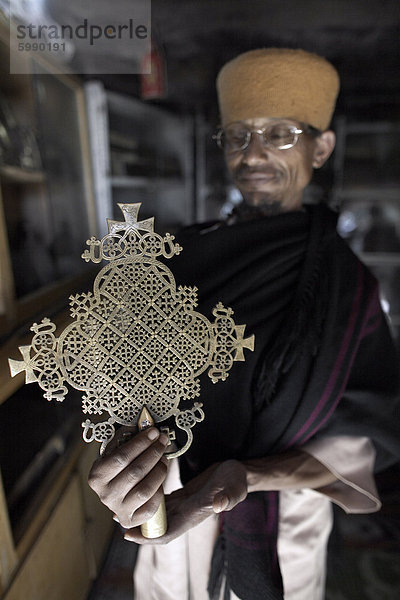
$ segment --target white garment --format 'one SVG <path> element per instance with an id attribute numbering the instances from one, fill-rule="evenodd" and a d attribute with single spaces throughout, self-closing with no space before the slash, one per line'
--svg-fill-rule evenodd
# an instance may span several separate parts
<path id="1" fill-rule="evenodd" d="M 368 438 L 341 436 L 312 441 L 301 449 L 315 457 L 337 477 L 337 481 L 316 491 L 308 489 L 280 491 L 278 554 L 283 579 L 285 600 L 320 600 L 324 599 L 327 543 L 332 525 L 331 501 L 337 503 L 347 512 L 375 512 L 380 506 L 372 473 L 375 455 L 374 449 Z M 209 600 L 207 589 L 210 562 L 215 541 L 218 535 L 218 515 L 211 517 L 179 538 L 164 546 L 141 545 L 134 576 L 135 588 L 135 600 Z M 170 467 L 164 492 L 169 493 L 180 486 L 178 462 L 174 460 Z M 231 600 L 237 600 L 236 596 L 231 592 Z"/>

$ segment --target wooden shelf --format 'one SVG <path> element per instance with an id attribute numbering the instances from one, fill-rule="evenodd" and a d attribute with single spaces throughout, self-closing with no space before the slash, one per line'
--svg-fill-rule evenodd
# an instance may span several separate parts
<path id="1" fill-rule="evenodd" d="M 155 177 L 125 176 L 114 176 L 110 178 L 112 187 L 117 188 L 146 188 L 150 186 L 164 187 L 171 186 L 177 186 L 182 185 L 181 180 L 177 177 Z"/>
<path id="2" fill-rule="evenodd" d="M 5 182 L 26 184 L 41 183 L 45 182 L 46 176 L 44 171 L 30 170 L 22 168 L 17 166 L 7 165 L 2 165 L 0 168 L 0 179 Z"/>
<path id="3" fill-rule="evenodd" d="M 388 185 L 372 185 L 344 186 L 335 191 L 335 195 L 343 201 L 362 201 L 364 202 L 373 200 L 374 201 L 380 201 L 384 200 L 389 201 L 395 201 L 400 202 L 400 186 L 386 184 Z"/>
<path id="4" fill-rule="evenodd" d="M 110 178 L 111 183 L 112 187 L 117 188 L 123 188 L 121 187 L 130 188 L 146 188 L 152 180 L 146 177 L 124 176 L 115 176 Z"/>
<path id="5" fill-rule="evenodd" d="M 16 558 L 9 585 L 2 596 L 2 600 L 19 600 L 23 598 L 56 598 L 60 600 L 85 600 L 92 581 L 97 575 L 113 529 L 111 514 L 100 502 L 94 492 L 88 488 L 87 481 L 88 472 L 98 453 L 98 446 L 85 444 L 80 438 L 71 445 L 44 482 L 40 497 L 36 498 L 36 509 L 15 550 Z"/>
<path id="6" fill-rule="evenodd" d="M 400 254 L 396 253 L 384 252 L 362 252 L 358 254 L 359 258 L 366 264 L 370 266 L 387 266 L 400 267 Z"/>

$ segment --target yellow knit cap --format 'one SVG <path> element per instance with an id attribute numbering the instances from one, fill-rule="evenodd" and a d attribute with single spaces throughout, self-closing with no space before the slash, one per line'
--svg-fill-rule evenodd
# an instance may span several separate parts
<path id="1" fill-rule="evenodd" d="M 217 77 L 217 87 L 222 125 L 251 118 L 273 117 L 290 118 L 303 122 L 323 131 L 329 127 L 340 85 L 338 73 L 331 63 L 318 55 L 301 50 L 273 48 L 250 51 L 240 55 L 223 66 Z"/>

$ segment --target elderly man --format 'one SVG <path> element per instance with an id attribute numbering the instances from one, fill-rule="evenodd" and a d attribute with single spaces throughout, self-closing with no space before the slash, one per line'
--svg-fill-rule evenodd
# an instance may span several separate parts
<path id="1" fill-rule="evenodd" d="M 324 58 L 299 50 L 269 49 L 250 51 L 225 64 L 217 79 L 222 126 L 216 137 L 233 180 L 245 200 L 224 223 L 197 225 L 182 232 L 180 239 L 185 250 L 173 267 L 178 281 L 199 286 L 201 312 L 209 312 L 217 299 L 234 308 L 236 321 L 245 324 L 256 340 L 255 352 L 219 388 L 203 381 L 201 397 L 207 417 L 197 428 L 193 446 L 179 461 L 169 465 L 163 456 L 168 440 L 154 428 L 141 433 L 94 464 L 89 482 L 126 531 L 125 538 L 141 544 L 135 576 L 136 596 L 138 600 L 179 600 L 215 598 L 315 600 L 324 598 L 326 546 L 331 527 L 331 501 L 350 512 L 373 512 L 380 506 L 372 475 L 377 452 L 381 466 L 398 448 L 398 425 L 393 418 L 398 375 L 395 353 L 379 303 L 375 280 L 335 233 L 335 215 L 323 205 L 303 206 L 303 194 L 315 168 L 322 167 L 334 148 L 335 137 L 329 126 L 339 87 L 337 71 Z M 154 513 L 159 503 L 162 483 L 167 494 L 168 532 L 157 540 L 146 540 L 138 527 Z"/>

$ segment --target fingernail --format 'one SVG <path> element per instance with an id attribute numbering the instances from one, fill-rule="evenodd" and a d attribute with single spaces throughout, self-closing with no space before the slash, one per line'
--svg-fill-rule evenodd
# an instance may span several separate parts
<path id="1" fill-rule="evenodd" d="M 155 428 L 150 428 L 147 434 L 148 439 L 153 440 L 155 440 L 159 435 L 159 431 Z"/>
<path id="2" fill-rule="evenodd" d="M 115 522 L 120 523 L 119 519 L 118 519 L 117 515 L 114 514 L 113 517 L 112 517 Z"/>

